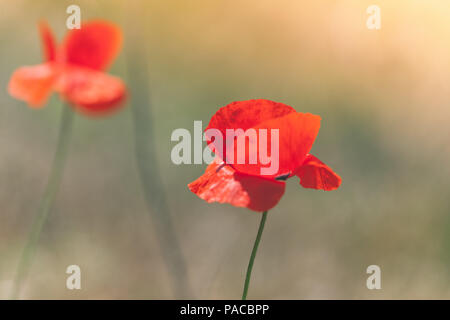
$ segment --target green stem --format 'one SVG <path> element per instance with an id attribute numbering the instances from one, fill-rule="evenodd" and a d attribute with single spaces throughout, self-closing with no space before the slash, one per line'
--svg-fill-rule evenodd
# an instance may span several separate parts
<path id="1" fill-rule="evenodd" d="M 34 219 L 27 241 L 20 258 L 10 297 L 12 299 L 17 299 L 20 293 L 21 287 L 26 277 L 42 230 L 46 222 L 51 209 L 60 184 L 64 166 L 67 154 L 73 121 L 73 110 L 68 106 L 64 105 L 62 113 L 57 147 L 47 185 Z"/>
<path id="2" fill-rule="evenodd" d="M 150 79 L 148 69 L 148 50 L 145 43 L 141 41 L 146 37 L 142 32 L 146 27 L 136 22 L 135 14 L 136 10 L 144 15 L 142 7 L 134 7 L 133 10 L 123 10 L 129 13 L 126 17 L 127 31 L 127 39 L 126 66 L 129 77 L 128 87 L 130 92 L 130 104 L 133 123 L 135 146 L 135 154 L 139 176 L 147 209 L 151 216 L 155 234 L 161 250 L 162 257 L 170 277 L 174 295 L 176 299 L 193 299 L 193 293 L 190 286 L 186 261 L 182 249 L 171 214 L 166 194 L 164 188 L 162 173 L 158 163 L 158 153 L 154 127 L 156 120 L 153 116 L 152 104 L 149 90 L 150 86 Z"/>
<path id="3" fill-rule="evenodd" d="M 164 190 L 160 169 L 158 165 L 155 137 L 153 133 L 153 120 L 150 108 L 151 104 L 146 91 L 144 96 L 144 88 L 136 86 L 142 90 L 138 93 L 135 89 L 131 89 L 137 99 L 131 105 L 133 120 L 135 147 L 135 152 L 140 181 L 148 210 L 152 217 L 152 221 L 155 225 L 155 230 L 167 268 L 171 278 L 175 296 L 178 299 L 192 298 L 192 294 L 188 282 L 187 268 L 185 261 L 172 219 Z M 146 71 L 136 70 L 132 74 L 142 74 Z M 131 61 L 131 69 L 136 69 Z M 140 84 L 148 84 L 144 80 Z"/>
<path id="4" fill-rule="evenodd" d="M 247 270 L 242 299 L 242 300 L 246 300 L 249 286 L 250 282 L 253 265 L 261 238 L 264 228 L 265 223 L 267 216 L 268 211 L 264 211 L 262 215 L 258 231 L 257 236 L 255 240 L 252 252 L 250 258 Z"/>

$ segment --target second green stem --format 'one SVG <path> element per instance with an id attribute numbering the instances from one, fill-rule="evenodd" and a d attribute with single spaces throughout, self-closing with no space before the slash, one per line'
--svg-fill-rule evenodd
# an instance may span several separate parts
<path id="1" fill-rule="evenodd" d="M 20 293 L 20 290 L 28 272 L 30 265 L 33 256 L 42 230 L 46 222 L 60 184 L 64 166 L 67 154 L 72 128 L 74 113 L 69 106 L 63 105 L 57 149 L 56 150 L 49 179 L 44 193 L 40 203 L 32 225 L 31 230 L 21 256 L 16 273 L 11 294 L 11 299 L 17 299 Z"/>
<path id="2" fill-rule="evenodd" d="M 246 300 L 249 286 L 250 282 L 253 265 L 261 238 L 263 232 L 268 211 L 264 211 L 262 215 L 258 231 L 257 236 L 255 240 L 248 266 L 247 271 L 242 298 L 242 300 Z"/>

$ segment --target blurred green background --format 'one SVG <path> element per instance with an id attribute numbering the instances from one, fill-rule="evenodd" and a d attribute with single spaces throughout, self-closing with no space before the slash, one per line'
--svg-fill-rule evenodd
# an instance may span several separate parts
<path id="1" fill-rule="evenodd" d="M 163 182 L 174 224 L 187 262 L 189 279 L 195 299 L 240 298 L 247 264 L 260 218 L 258 213 L 222 204 L 207 204 L 189 191 L 186 185 L 203 173 L 206 165 L 174 165 L 170 160 L 172 130 L 179 128 L 193 129 L 193 120 L 202 120 L 205 127 L 216 110 L 232 101 L 265 98 L 289 104 L 299 111 L 320 114 L 323 124 L 312 152 L 340 174 L 344 182 L 338 191 L 324 192 L 300 188 L 297 178 L 288 181 L 287 192 L 277 207 L 270 211 L 253 272 L 249 298 L 272 299 L 348 299 L 450 298 L 450 140 L 450 25 L 448 0 L 380 0 L 382 30 L 368 30 L 366 9 L 373 1 L 359 0 L 321 0 L 159 1 L 1 1 L 0 6 L 0 183 L 0 299 L 8 296 L 17 263 L 46 183 L 56 145 L 61 104 L 55 95 L 45 109 L 33 110 L 9 96 L 6 90 L 10 75 L 18 66 L 38 64 L 42 58 L 36 22 L 46 19 L 60 40 L 66 31 L 67 5 L 79 4 L 83 21 L 95 18 L 109 19 L 124 28 L 125 44 L 110 72 L 130 83 L 139 75 L 127 73 L 126 55 L 132 55 L 129 44 L 146 47 L 147 53 L 140 72 L 149 74 L 150 85 L 138 89 L 151 95 L 158 163 Z M 76 115 L 70 151 L 58 197 L 40 241 L 22 298 L 65 299 L 160 299 L 174 296 L 154 231 L 153 222 L 146 207 L 135 160 L 131 106 L 112 116 L 98 120 Z M 82 290 L 66 290 L 66 266 L 73 264 L 81 266 Z M 382 274 L 382 290 L 366 289 L 366 267 L 379 264 Z M 138 37 L 131 37 L 136 29 L 141 33 Z"/>

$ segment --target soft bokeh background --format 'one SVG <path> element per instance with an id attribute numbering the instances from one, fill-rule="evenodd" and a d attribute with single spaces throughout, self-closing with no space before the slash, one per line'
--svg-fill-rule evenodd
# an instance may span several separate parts
<path id="1" fill-rule="evenodd" d="M 177 128 L 193 129 L 193 120 L 202 120 L 205 126 L 216 109 L 238 99 L 266 98 L 292 105 L 296 110 L 320 114 L 323 125 L 312 151 L 343 177 L 343 184 L 338 191 L 326 192 L 303 189 L 292 179 L 280 204 L 270 212 L 255 265 L 249 297 L 267 299 L 309 299 L 450 298 L 450 125 L 450 7 L 447 0 L 380 0 L 382 27 L 379 31 L 366 29 L 366 9 L 373 1 L 360 0 L 312 1 L 285 0 L 191 1 L 11 1 L 1 0 L 0 5 L 0 199 L 0 298 L 6 298 L 35 210 L 44 189 L 56 144 L 61 106 L 56 95 L 43 110 L 33 110 L 6 94 L 9 77 L 16 67 L 41 62 L 41 50 L 36 25 L 39 20 L 47 19 L 60 40 L 65 32 L 66 6 L 75 3 L 81 7 L 82 20 L 100 17 L 120 24 L 126 35 L 137 28 L 143 36 L 132 40 L 148 48 L 141 72 L 149 72 L 150 86 L 139 89 L 151 93 L 154 132 L 158 147 L 158 166 L 177 232 L 186 260 L 194 298 L 239 298 L 250 253 L 260 218 L 259 214 L 227 205 L 207 204 L 189 192 L 186 185 L 204 172 L 205 165 L 175 165 L 170 162 L 171 132 Z M 60 191 L 42 236 L 22 298 L 103 299 L 157 299 L 174 297 L 154 232 L 154 225 L 146 207 L 135 160 L 131 111 L 129 106 L 117 114 L 102 120 L 76 116 L 70 153 Z M 82 269 L 82 290 L 67 291 L 65 268 L 77 263 Z M 136 74 L 127 74 L 126 56 L 132 54 L 126 44 L 111 71 L 131 84 Z M 373 263 L 382 269 L 382 291 L 366 289 L 366 268 Z"/>

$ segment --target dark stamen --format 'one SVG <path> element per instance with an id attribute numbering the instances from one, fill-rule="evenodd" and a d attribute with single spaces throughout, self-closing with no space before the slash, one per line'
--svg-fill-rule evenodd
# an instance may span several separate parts
<path id="1" fill-rule="evenodd" d="M 287 179 L 290 175 L 290 173 L 285 173 L 287 174 L 278 175 L 280 176 L 275 177 L 275 180 L 282 181 L 288 180 Z"/>
<path id="2" fill-rule="evenodd" d="M 226 164 L 227 163 L 223 162 L 217 167 L 216 172 L 219 172 Z"/>

